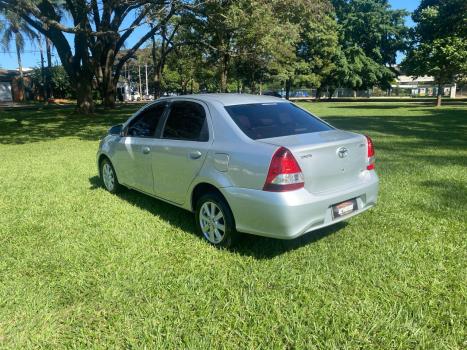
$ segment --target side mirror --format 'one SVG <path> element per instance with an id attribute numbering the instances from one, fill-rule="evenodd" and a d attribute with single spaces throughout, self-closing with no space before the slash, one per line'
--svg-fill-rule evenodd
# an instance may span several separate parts
<path id="1" fill-rule="evenodd" d="M 113 126 L 109 129 L 108 134 L 113 135 L 117 135 L 121 136 L 123 128 L 123 126 L 124 125 L 121 124 Z"/>

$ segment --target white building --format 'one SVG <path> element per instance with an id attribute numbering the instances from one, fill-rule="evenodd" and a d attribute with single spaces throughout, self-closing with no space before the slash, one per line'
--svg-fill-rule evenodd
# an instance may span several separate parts
<path id="1" fill-rule="evenodd" d="M 403 75 L 399 75 L 391 86 L 393 95 L 407 95 L 423 97 L 432 97 L 437 96 L 438 87 L 433 76 L 426 76 L 418 77 Z M 442 89 L 443 89 L 442 95 L 446 97 L 456 98 L 456 84 L 450 84 L 448 85 L 443 85 Z"/>

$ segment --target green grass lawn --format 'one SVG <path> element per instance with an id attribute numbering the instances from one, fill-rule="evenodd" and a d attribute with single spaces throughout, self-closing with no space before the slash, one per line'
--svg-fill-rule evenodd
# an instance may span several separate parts
<path id="1" fill-rule="evenodd" d="M 291 242 L 246 236 L 234 250 L 216 250 L 195 235 L 192 214 L 133 191 L 114 196 L 103 190 L 97 177 L 95 154 L 99 139 L 110 126 L 126 119 L 135 106 L 89 117 L 73 115 L 71 109 L 17 110 L 0 112 L 0 348 L 177 348 L 380 349 L 465 349 L 467 345 L 467 257 L 466 253 L 467 149 L 467 104 L 454 104 L 437 109 L 423 103 L 312 103 L 305 106 L 337 127 L 368 134 L 374 139 L 377 155 L 377 170 L 380 176 L 380 195 L 377 207 L 342 224 L 312 233 Z"/>

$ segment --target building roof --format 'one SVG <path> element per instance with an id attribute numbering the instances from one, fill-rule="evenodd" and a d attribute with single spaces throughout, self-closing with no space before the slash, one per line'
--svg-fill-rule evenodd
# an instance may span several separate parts
<path id="1" fill-rule="evenodd" d="M 17 69 L 0 69 L 0 81 L 5 82 L 11 82 L 12 79 L 16 77 L 19 77 L 19 70 Z M 23 74 L 26 76 L 30 75 L 28 73 L 32 72 L 33 69 L 29 68 L 23 68 Z"/>
<path id="2" fill-rule="evenodd" d="M 0 69 L 0 81 L 5 82 L 9 82 L 15 77 L 19 76 L 19 72 L 16 70 L 12 70 Z"/>
<path id="3" fill-rule="evenodd" d="M 395 80 L 399 83 L 408 83 L 412 84 L 413 83 L 433 83 L 434 81 L 434 77 L 430 76 L 422 76 L 418 77 L 412 76 L 403 75 L 399 75 Z"/>

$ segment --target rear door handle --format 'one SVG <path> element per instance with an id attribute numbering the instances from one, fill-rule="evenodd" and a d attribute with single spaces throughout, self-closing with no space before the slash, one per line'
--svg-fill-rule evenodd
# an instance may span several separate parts
<path id="1" fill-rule="evenodd" d="M 142 153 L 145 154 L 149 154 L 150 152 L 150 147 L 146 146 L 143 146 L 142 149 Z"/>
<path id="2" fill-rule="evenodd" d="M 189 153 L 189 157 L 192 159 L 199 159 L 202 155 L 203 154 L 199 151 L 193 151 Z"/>

